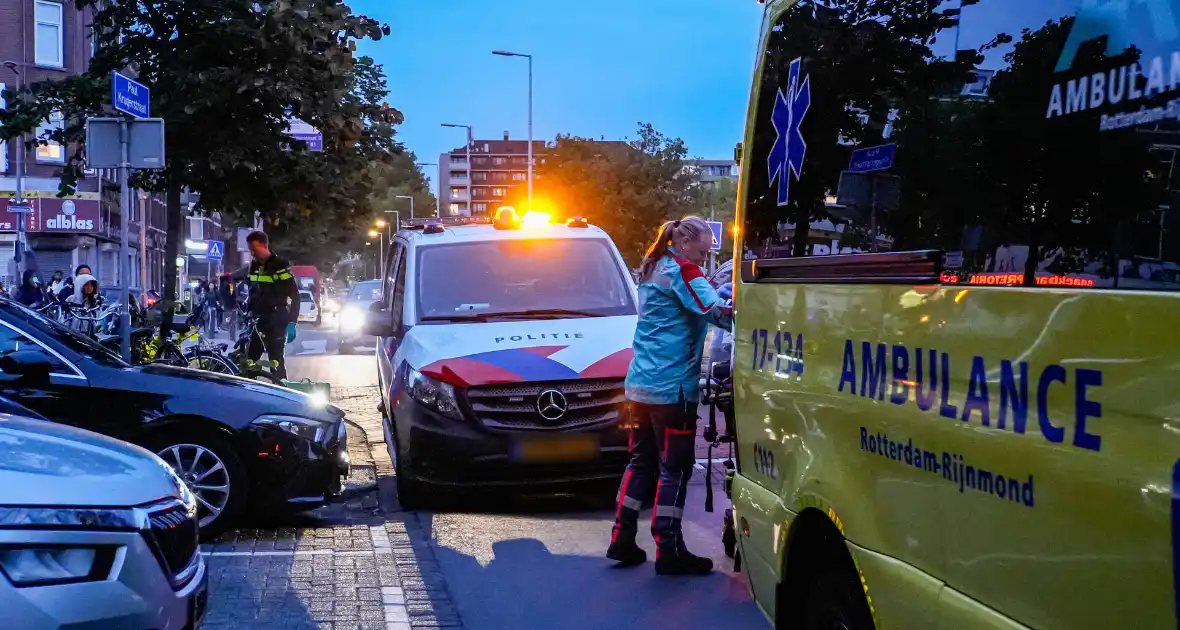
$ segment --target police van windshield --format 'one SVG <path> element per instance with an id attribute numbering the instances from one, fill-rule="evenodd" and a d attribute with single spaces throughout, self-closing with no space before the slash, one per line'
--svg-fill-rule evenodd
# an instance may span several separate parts
<path id="1" fill-rule="evenodd" d="M 742 182 L 748 186 L 743 234 L 746 260 L 934 249 L 944 253 L 942 281 L 946 284 L 1180 291 L 1180 124 L 1180 1 L 1107 2 L 1100 0 L 986 0 L 933 20 L 922 14 L 881 16 L 862 3 L 796 3 L 775 16 L 767 35 L 756 92 L 754 133 Z"/>
<path id="2" fill-rule="evenodd" d="M 609 242 L 597 239 L 538 239 L 493 241 L 425 247 L 419 253 L 417 296 L 420 320 L 430 321 L 516 315 L 544 317 L 632 315 L 636 313 L 631 288 Z"/>

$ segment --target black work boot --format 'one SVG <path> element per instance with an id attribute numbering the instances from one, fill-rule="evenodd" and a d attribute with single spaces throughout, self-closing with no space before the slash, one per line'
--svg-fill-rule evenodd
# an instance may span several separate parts
<path id="1" fill-rule="evenodd" d="M 633 541 L 624 542 L 618 541 L 610 544 L 606 553 L 606 557 L 619 563 L 619 566 L 624 567 L 636 566 L 645 562 L 647 558 L 646 552 Z"/>
<path id="2" fill-rule="evenodd" d="M 655 570 L 658 575 L 706 575 L 712 571 L 713 563 L 711 559 L 694 555 L 683 548 L 675 552 L 665 553 L 658 553 L 655 565 Z"/>

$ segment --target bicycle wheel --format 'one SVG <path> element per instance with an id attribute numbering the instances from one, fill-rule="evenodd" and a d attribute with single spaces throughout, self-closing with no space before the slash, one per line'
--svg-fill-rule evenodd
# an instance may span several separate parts
<path id="1" fill-rule="evenodd" d="M 153 363 L 161 363 L 181 367 L 186 367 L 188 362 L 180 348 L 173 342 L 168 342 L 159 352 Z"/>
<path id="2" fill-rule="evenodd" d="M 272 372 L 260 366 L 252 366 L 243 371 L 238 375 L 245 378 L 275 385 L 282 386 L 282 379 Z"/>
<path id="3" fill-rule="evenodd" d="M 187 367 L 216 373 L 234 375 L 237 373 L 236 367 L 224 357 L 212 352 L 200 350 L 196 348 L 191 348 L 183 354 Z"/>

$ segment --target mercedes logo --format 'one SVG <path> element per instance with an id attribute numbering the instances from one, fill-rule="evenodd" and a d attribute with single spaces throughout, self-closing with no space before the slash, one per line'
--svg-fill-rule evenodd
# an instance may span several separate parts
<path id="1" fill-rule="evenodd" d="M 544 419 L 550 421 L 554 421 L 558 420 L 564 416 L 568 408 L 568 403 L 566 397 L 558 389 L 548 389 L 541 392 L 538 396 L 536 404 L 536 408 L 540 416 Z"/>

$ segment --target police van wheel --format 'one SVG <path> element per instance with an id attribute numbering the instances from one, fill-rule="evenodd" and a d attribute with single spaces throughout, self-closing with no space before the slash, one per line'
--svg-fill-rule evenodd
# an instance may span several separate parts
<path id="1" fill-rule="evenodd" d="M 845 567 L 836 566 L 825 569 L 819 573 L 809 587 L 807 595 L 803 603 L 801 627 L 807 630 L 874 630 L 874 623 L 862 585 L 855 570 Z"/>

